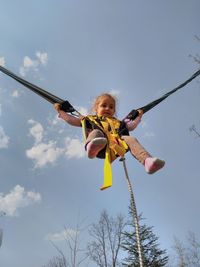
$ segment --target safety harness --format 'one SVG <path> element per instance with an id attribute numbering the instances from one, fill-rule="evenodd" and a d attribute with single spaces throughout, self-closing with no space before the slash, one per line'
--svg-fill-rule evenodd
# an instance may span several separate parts
<path id="1" fill-rule="evenodd" d="M 104 158 L 105 158 L 104 163 L 104 181 L 103 186 L 99 189 L 103 190 L 111 186 L 112 186 L 112 171 L 111 164 L 118 156 L 123 157 L 124 155 L 128 150 L 128 146 L 124 140 L 120 136 L 119 132 L 121 128 L 122 122 L 115 118 L 110 118 L 102 116 L 101 117 L 95 116 L 89 115 L 91 116 L 86 116 L 82 119 L 82 123 L 83 133 L 85 140 L 86 140 L 88 133 L 88 126 L 90 130 L 91 129 L 98 129 L 102 131 L 106 137 L 107 139 L 107 144 L 105 149 Z"/>

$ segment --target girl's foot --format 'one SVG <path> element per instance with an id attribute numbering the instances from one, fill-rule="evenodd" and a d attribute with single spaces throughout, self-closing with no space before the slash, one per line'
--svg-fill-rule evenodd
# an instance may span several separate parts
<path id="1" fill-rule="evenodd" d="M 88 157 L 91 159 L 97 156 L 98 153 L 105 147 L 107 143 L 107 139 L 103 137 L 97 137 L 92 140 L 86 145 L 86 149 Z"/>
<path id="2" fill-rule="evenodd" d="M 145 171 L 150 174 L 152 174 L 159 170 L 160 169 L 165 165 L 165 161 L 161 160 L 162 159 L 147 157 L 149 158 L 146 158 L 144 166 L 145 166 Z"/>

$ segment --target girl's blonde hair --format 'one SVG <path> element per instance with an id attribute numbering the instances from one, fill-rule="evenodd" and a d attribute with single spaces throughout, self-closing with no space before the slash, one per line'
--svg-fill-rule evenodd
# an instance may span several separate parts
<path id="1" fill-rule="evenodd" d="M 98 96 L 93 100 L 92 107 L 92 112 L 96 112 L 97 107 L 99 104 L 102 98 L 106 97 L 110 98 L 113 102 L 114 103 L 115 111 L 116 113 L 116 109 L 117 99 L 114 95 L 108 93 L 104 93 Z"/>

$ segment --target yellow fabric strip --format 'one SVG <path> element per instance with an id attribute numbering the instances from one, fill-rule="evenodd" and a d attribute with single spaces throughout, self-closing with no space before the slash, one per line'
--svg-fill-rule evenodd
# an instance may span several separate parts
<path id="1" fill-rule="evenodd" d="M 104 166 L 104 181 L 103 186 L 99 189 L 102 190 L 103 190 L 107 188 L 112 186 L 112 171 L 110 159 L 110 150 L 108 146 L 107 146 L 105 155 Z"/>
<path id="2" fill-rule="evenodd" d="M 84 139 L 84 141 L 86 141 L 86 137 L 87 139 L 86 134 L 86 123 L 85 118 L 86 117 L 82 118 L 81 122 L 83 135 Z"/>

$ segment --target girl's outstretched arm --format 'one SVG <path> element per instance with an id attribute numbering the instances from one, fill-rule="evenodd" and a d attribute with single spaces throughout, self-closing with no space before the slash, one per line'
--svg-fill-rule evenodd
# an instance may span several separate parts
<path id="1" fill-rule="evenodd" d="M 80 117 L 76 117 L 72 115 L 67 113 L 64 111 L 60 109 L 60 105 L 56 103 L 54 106 L 58 113 L 58 117 L 62 119 L 68 123 L 69 124 L 73 126 L 81 127 L 81 119 Z"/>

